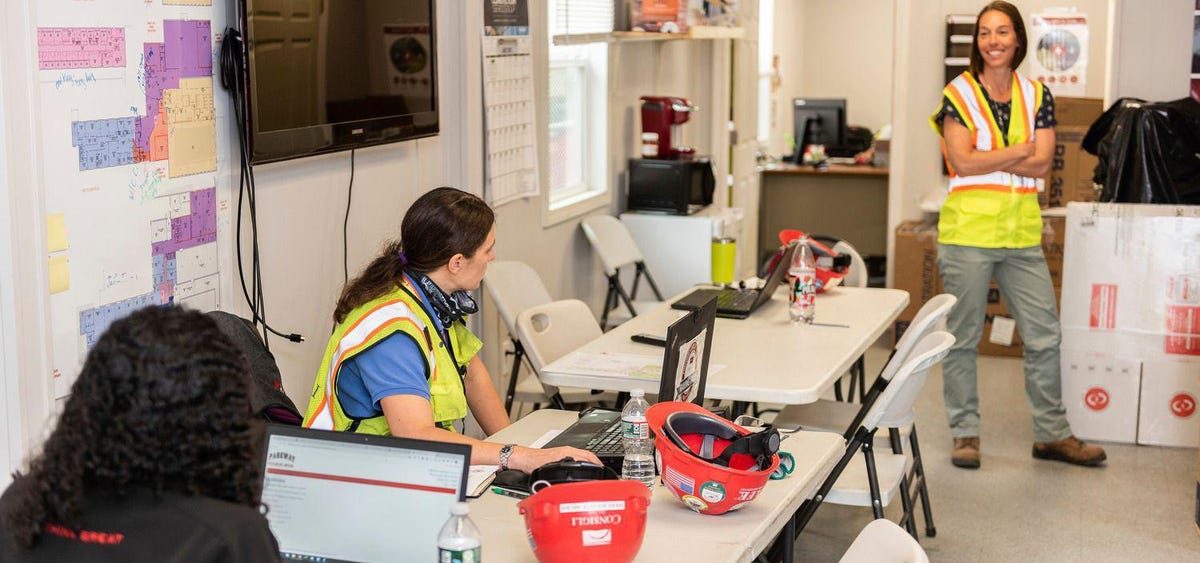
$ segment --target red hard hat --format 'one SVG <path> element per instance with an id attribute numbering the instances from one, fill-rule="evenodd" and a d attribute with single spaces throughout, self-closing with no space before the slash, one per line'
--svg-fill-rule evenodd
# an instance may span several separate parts
<path id="1" fill-rule="evenodd" d="M 641 482 L 622 480 L 599 480 L 558 484 L 546 487 L 518 503 L 519 512 L 523 515 L 528 538 L 538 561 L 544 563 L 577 562 L 581 563 L 628 562 L 633 560 L 641 546 L 645 530 L 646 514 L 650 501 L 651 491 Z"/>
<path id="2" fill-rule="evenodd" d="M 830 247 L 810 235 L 808 241 L 816 262 L 816 275 L 817 279 L 816 290 L 819 293 L 839 285 L 850 267 L 850 261 L 848 256 L 841 256 Z M 803 231 L 795 229 L 784 229 L 779 232 L 780 243 L 785 247 L 793 240 L 797 240 L 806 235 Z"/>
<path id="3" fill-rule="evenodd" d="M 780 462 L 777 454 L 779 439 L 777 432 L 755 433 L 716 416 L 700 406 L 689 402 L 659 402 L 647 410 L 647 422 L 656 435 L 655 445 L 661 464 L 661 481 L 674 495 L 690 508 L 703 514 L 717 515 L 740 508 L 756 498 Z"/>

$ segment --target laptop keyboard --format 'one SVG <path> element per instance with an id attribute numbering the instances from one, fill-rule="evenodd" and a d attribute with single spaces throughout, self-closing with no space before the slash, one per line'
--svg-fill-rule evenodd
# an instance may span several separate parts
<path id="1" fill-rule="evenodd" d="M 624 452 L 623 447 L 621 423 L 619 419 L 618 421 L 605 430 L 594 435 L 589 441 L 584 449 L 593 452 L 599 457 L 610 456 L 623 456 Z"/>
<path id="2" fill-rule="evenodd" d="M 717 294 L 717 302 L 718 310 L 748 310 L 753 304 L 758 296 L 758 291 L 752 290 L 734 290 L 730 291 L 722 291 Z"/>

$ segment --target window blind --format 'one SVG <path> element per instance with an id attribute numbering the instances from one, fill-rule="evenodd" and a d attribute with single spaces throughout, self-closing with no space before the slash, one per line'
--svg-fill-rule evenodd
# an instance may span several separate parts
<path id="1" fill-rule="evenodd" d="M 553 4 L 554 13 L 550 21 L 550 35 L 597 33 L 605 33 L 613 31 L 614 0 L 555 0 Z"/>

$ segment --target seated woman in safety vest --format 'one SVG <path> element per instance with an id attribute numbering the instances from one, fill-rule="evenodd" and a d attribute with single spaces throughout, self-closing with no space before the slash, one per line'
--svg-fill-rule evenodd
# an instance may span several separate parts
<path id="1" fill-rule="evenodd" d="M 327 346 L 304 419 L 304 427 L 348 431 L 469 444 L 472 448 L 472 464 L 493 464 L 527 471 L 566 457 L 600 463 L 592 453 L 573 448 L 536 449 L 480 441 L 457 432 L 452 424 L 466 417 L 469 408 L 485 434 L 493 434 L 509 425 L 508 416 L 485 366 L 477 355 L 483 344 L 467 329 L 464 318 L 478 309 L 468 292 L 478 288 L 489 263 L 494 259 L 495 233 L 493 211 L 479 197 L 445 186 L 418 197 L 401 222 L 401 239 L 391 243 L 355 278 L 344 287 L 333 315 L 337 324 Z"/>

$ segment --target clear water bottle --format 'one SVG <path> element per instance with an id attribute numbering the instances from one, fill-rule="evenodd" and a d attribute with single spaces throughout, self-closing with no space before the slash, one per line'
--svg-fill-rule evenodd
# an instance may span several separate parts
<path id="1" fill-rule="evenodd" d="M 644 397 L 644 389 L 635 389 L 630 392 L 630 399 L 625 405 L 621 416 L 624 457 L 621 478 L 638 481 L 652 488 L 655 477 L 653 444 L 650 438 L 646 414 L 649 406 Z"/>
<path id="2" fill-rule="evenodd" d="M 809 245 L 808 236 L 802 236 L 798 243 L 798 247 L 793 254 L 788 273 L 791 280 L 791 292 L 789 300 L 789 317 L 792 323 L 812 323 L 815 313 L 816 271 L 815 266 L 815 258 Z"/>
<path id="3" fill-rule="evenodd" d="M 458 502 L 451 506 L 451 517 L 441 529 L 437 542 L 439 563 L 480 563 L 481 534 L 468 515 L 469 510 L 466 502 Z"/>

